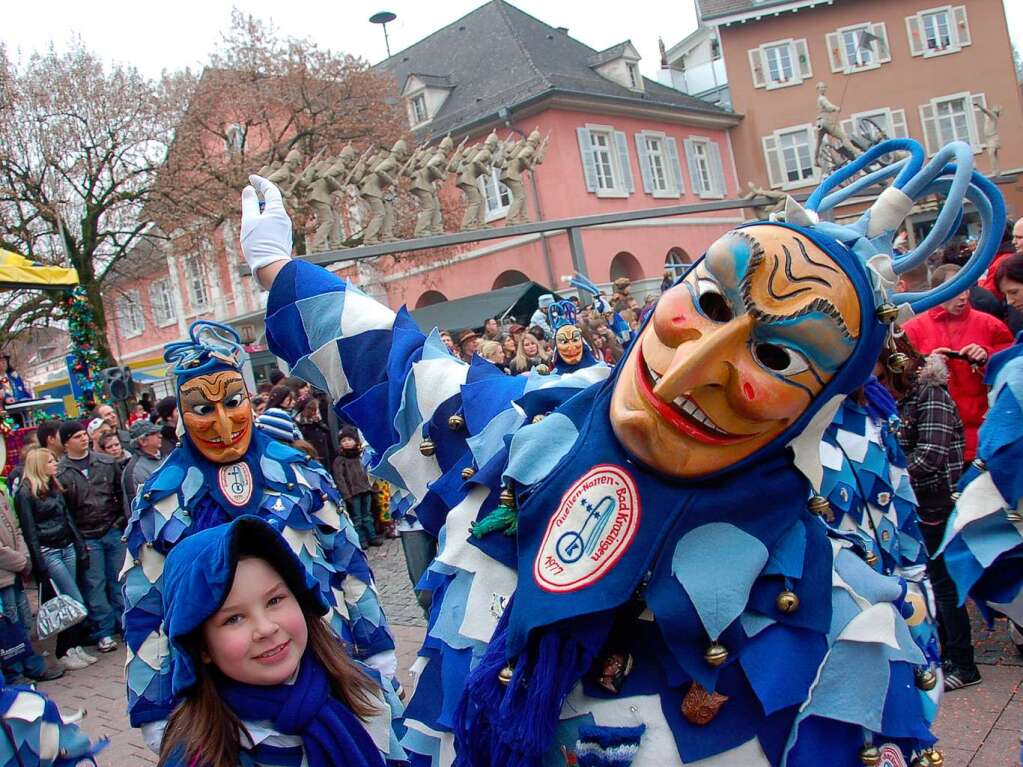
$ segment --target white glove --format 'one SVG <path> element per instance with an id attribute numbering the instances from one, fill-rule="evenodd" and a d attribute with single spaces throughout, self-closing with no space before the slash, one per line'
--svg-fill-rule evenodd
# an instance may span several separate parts
<path id="1" fill-rule="evenodd" d="M 363 661 L 365 664 L 378 671 L 385 680 L 389 681 L 394 678 L 398 665 L 398 661 L 394 650 L 388 650 L 373 655 L 367 658 Z"/>
<path id="2" fill-rule="evenodd" d="M 242 190 L 242 217 L 240 243 L 245 260 L 255 276 L 257 270 L 274 262 L 291 258 L 293 234 L 291 221 L 284 207 L 281 193 L 276 185 L 257 175 L 250 175 L 250 185 Z M 259 195 L 263 197 L 264 207 L 260 210 Z"/>
<path id="3" fill-rule="evenodd" d="M 146 744 L 155 754 L 159 755 L 164 733 L 168 724 L 168 720 L 153 721 L 142 725 L 141 730 L 143 738 Z"/>

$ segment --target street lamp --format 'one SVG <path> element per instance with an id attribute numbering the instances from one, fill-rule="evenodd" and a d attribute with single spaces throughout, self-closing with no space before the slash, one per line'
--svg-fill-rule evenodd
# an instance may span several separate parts
<path id="1" fill-rule="evenodd" d="M 384 34 L 387 57 L 390 58 L 391 54 L 389 46 L 389 41 L 387 33 L 386 25 L 390 22 L 396 19 L 396 14 L 389 11 L 382 11 L 372 15 L 369 19 L 370 23 L 378 24 L 382 26 Z"/>

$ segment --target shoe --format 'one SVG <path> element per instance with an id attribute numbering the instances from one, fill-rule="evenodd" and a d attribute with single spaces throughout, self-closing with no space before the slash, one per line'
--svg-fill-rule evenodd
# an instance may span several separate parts
<path id="1" fill-rule="evenodd" d="M 979 684 L 982 680 L 980 673 L 976 666 L 968 667 L 958 667 L 950 666 L 944 678 L 944 690 L 948 692 Z"/>
<path id="2" fill-rule="evenodd" d="M 32 677 L 33 680 L 37 682 L 42 682 L 55 680 L 61 678 L 65 673 L 64 669 L 55 666 L 53 667 L 47 667 L 41 675 L 37 677 Z"/>
<path id="3" fill-rule="evenodd" d="M 79 657 L 84 660 L 90 665 L 99 662 L 98 658 L 86 652 L 83 647 L 77 646 L 70 649 L 68 652 L 76 654 Z"/>
<path id="4" fill-rule="evenodd" d="M 102 637 L 97 644 L 97 650 L 102 653 L 108 653 L 118 649 L 118 644 L 111 636 Z"/>
<path id="5" fill-rule="evenodd" d="M 63 666 L 65 670 L 79 670 L 87 668 L 90 664 L 75 653 L 68 651 L 68 653 L 62 658 L 58 660 Z"/>
<path id="6" fill-rule="evenodd" d="M 370 540 L 369 545 L 372 547 L 379 547 L 383 545 L 383 542 L 381 538 L 377 537 Z"/>
<path id="7" fill-rule="evenodd" d="M 360 539 L 359 545 L 361 550 L 365 551 L 368 548 L 369 544 L 367 540 L 367 539 L 362 538 L 364 539 Z"/>

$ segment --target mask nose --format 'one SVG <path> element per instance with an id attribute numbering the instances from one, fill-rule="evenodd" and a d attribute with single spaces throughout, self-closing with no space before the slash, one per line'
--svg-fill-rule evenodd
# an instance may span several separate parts
<path id="1" fill-rule="evenodd" d="M 670 401 L 682 394 L 688 394 L 701 387 L 708 386 L 724 386 L 731 379 L 733 366 L 730 362 L 747 342 L 751 334 L 752 320 L 748 315 L 743 315 L 728 322 L 696 340 L 683 343 L 676 349 L 671 365 L 654 388 L 655 395 L 666 401 Z"/>
<path id="2" fill-rule="evenodd" d="M 222 403 L 216 404 L 216 428 L 218 434 L 226 445 L 231 442 L 231 437 L 232 433 L 231 422 L 226 410 Z"/>

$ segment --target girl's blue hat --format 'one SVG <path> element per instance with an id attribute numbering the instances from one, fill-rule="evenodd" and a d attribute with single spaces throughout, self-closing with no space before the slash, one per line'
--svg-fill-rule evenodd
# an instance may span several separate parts
<path id="1" fill-rule="evenodd" d="M 204 530 L 184 539 L 171 550 L 165 561 L 163 597 L 165 629 L 170 647 L 172 690 L 175 696 L 183 694 L 197 682 L 195 667 L 197 647 L 193 640 L 195 632 L 222 606 L 231 590 L 238 561 L 246 557 L 257 557 L 266 561 L 278 572 L 304 609 L 318 615 L 325 615 L 329 609 L 317 583 L 279 532 L 266 521 L 253 515 L 243 515 L 228 523 Z"/>

